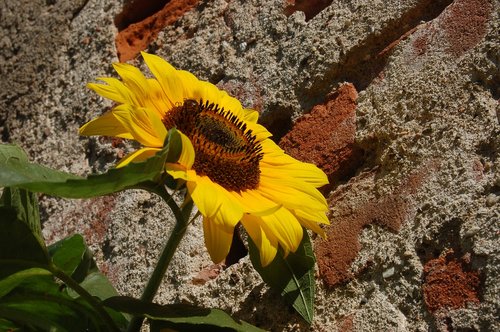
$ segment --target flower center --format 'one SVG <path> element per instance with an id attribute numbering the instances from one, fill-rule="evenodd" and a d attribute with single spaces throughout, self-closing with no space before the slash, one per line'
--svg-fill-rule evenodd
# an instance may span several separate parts
<path id="1" fill-rule="evenodd" d="M 175 127 L 188 137 L 193 145 L 195 152 L 195 160 L 192 168 L 200 175 L 204 175 L 228 190 L 235 191 L 241 191 L 258 188 L 260 176 L 259 162 L 262 158 L 262 148 L 252 131 L 246 128 L 246 124 L 230 111 L 212 103 L 188 99 L 181 105 L 175 107 L 166 114 L 162 121 L 167 129 Z"/>

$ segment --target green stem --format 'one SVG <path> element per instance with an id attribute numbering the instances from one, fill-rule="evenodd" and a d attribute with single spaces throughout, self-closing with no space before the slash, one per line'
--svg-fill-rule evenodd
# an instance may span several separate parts
<path id="1" fill-rule="evenodd" d="M 104 308 L 101 302 L 89 293 L 74 280 L 63 271 L 53 264 L 50 264 L 49 267 L 50 272 L 59 279 L 72 289 L 90 304 L 96 311 L 110 332 L 111 331 L 119 331 L 118 327 L 117 327 L 112 319 L 108 313 Z"/>
<path id="2" fill-rule="evenodd" d="M 156 294 L 175 251 L 186 232 L 187 228 L 187 222 L 191 209 L 186 209 L 186 207 L 181 210 L 163 186 L 148 188 L 159 195 L 170 207 L 175 217 L 176 221 L 174 228 L 162 251 L 156 266 L 145 288 L 140 300 L 150 303 Z M 129 325 L 127 331 L 130 332 L 135 332 L 140 330 L 144 317 L 134 316 Z M 191 207 L 192 207 L 192 204 L 187 204 Z"/>

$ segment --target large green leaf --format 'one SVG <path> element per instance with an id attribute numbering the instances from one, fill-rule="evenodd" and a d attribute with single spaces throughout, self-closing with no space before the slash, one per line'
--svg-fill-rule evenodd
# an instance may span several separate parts
<path id="1" fill-rule="evenodd" d="M 37 238 L 42 239 L 38 202 L 36 194 L 23 189 L 21 189 L 6 187 L 3 191 L 2 196 L 0 199 L 0 206 L 15 208 L 17 215 L 17 219 L 27 224 Z"/>
<path id="2" fill-rule="evenodd" d="M 61 293 L 56 296 L 39 293 L 32 293 L 30 294 L 19 294 L 0 300 L 0 317 L 10 320 L 20 326 L 31 326 L 40 328 L 43 330 L 51 330 L 56 328 L 56 331 L 97 331 L 103 329 L 104 326 L 92 308 L 85 304 L 66 297 Z"/>
<path id="3" fill-rule="evenodd" d="M 17 326 L 13 323 L 12 322 L 5 319 L 0 318 L 0 331 L 4 331 L 15 332 L 21 331 L 21 327 Z"/>
<path id="4" fill-rule="evenodd" d="M 42 192 L 52 195 L 70 198 L 87 198 L 105 195 L 132 188 L 142 188 L 141 184 L 158 181 L 164 173 L 165 161 L 176 162 L 166 158 L 178 158 L 181 148 L 179 134 L 175 129 L 170 129 L 165 146 L 159 153 L 144 162 L 130 164 L 124 167 L 111 169 L 105 173 L 97 175 L 89 175 L 86 179 L 75 175 L 54 170 L 41 165 L 29 162 L 27 157 L 22 149 L 14 145 L 0 144 L 0 188 L 9 186 L 23 188 L 35 192 Z"/>
<path id="5" fill-rule="evenodd" d="M 0 279 L 1 279 L 13 273 L 32 267 L 47 267 L 49 263 L 49 259 L 46 248 L 43 241 L 35 235 L 27 224 L 19 220 L 17 211 L 13 208 L 0 206 Z"/>
<path id="6" fill-rule="evenodd" d="M 202 308 L 184 304 L 161 305 L 144 302 L 140 300 L 128 297 L 113 297 L 104 301 L 104 305 L 121 312 L 125 312 L 137 316 L 142 316 L 148 318 L 151 323 L 151 331 L 159 331 L 163 328 L 168 328 L 179 331 L 215 331 L 213 330 L 222 331 L 261 332 L 264 331 L 243 321 L 237 321 L 220 309 L 214 309 Z"/>
<path id="7" fill-rule="evenodd" d="M 259 252 L 256 246 L 252 241 L 250 237 L 248 238 L 249 246 L 249 252 L 252 264 L 265 282 L 273 289 L 281 293 L 285 300 L 310 324 L 313 318 L 314 298 L 315 290 L 314 269 L 315 259 L 310 239 L 305 229 L 304 236 L 296 252 L 289 254 L 285 259 L 281 249 L 272 263 L 265 267 L 261 265 Z"/>
<path id="8" fill-rule="evenodd" d="M 30 269 L 22 270 L 10 275 L 4 279 L 0 279 L 0 298 L 4 296 L 20 284 L 28 280 L 41 276 L 48 276 L 52 273 L 45 269 L 39 268 L 28 268 Z"/>
<path id="9" fill-rule="evenodd" d="M 74 300 L 65 293 L 51 275 L 41 273 L 24 279 L 8 294 L 0 299 L 0 317 L 15 323 L 17 326 L 26 327 L 29 331 L 37 328 L 43 330 L 48 330 L 51 328 L 62 331 L 86 330 L 85 329 L 95 330 L 100 325 L 99 318 L 93 309 L 86 303 L 80 303 Z M 21 273 L 18 273 L 3 280 L 8 279 Z"/>
<path id="10" fill-rule="evenodd" d="M 77 234 L 61 240 L 49 246 L 48 250 L 54 264 L 65 273 L 70 276 L 72 275 L 81 263 L 87 249 L 87 247 L 83 238 L 80 234 Z"/>
<path id="11" fill-rule="evenodd" d="M 102 273 L 98 272 L 91 272 L 80 285 L 90 294 L 102 300 L 112 297 L 118 296 L 118 293 L 111 283 Z M 76 292 L 72 290 L 68 290 L 69 295 L 75 298 L 79 296 Z"/>
<path id="12" fill-rule="evenodd" d="M 48 326 L 52 326 L 62 331 L 96 331 L 108 328 L 93 306 L 81 297 L 75 298 L 71 296 L 65 287 L 61 287 L 60 282 L 56 282 L 49 272 L 39 268 L 32 268 L 18 272 L 0 280 L 0 295 L 4 295 L 0 300 L 0 317 L 14 323 L 18 326 L 27 326 L 44 330 Z M 85 281 L 79 284 L 91 294 L 101 298 L 117 294 L 103 275 L 96 276 L 97 273 L 91 273 Z M 111 309 L 106 310 L 118 328 L 124 329 L 128 323 L 124 315 Z"/>
<path id="13" fill-rule="evenodd" d="M 91 295 L 103 300 L 110 297 L 119 295 L 118 293 L 106 276 L 99 272 L 91 251 L 87 246 L 82 236 L 77 234 L 64 239 L 54 244 L 49 247 L 49 252 L 52 256 L 53 263 L 66 274 L 76 281 L 84 289 Z M 129 318 L 124 315 L 113 310 L 108 310 L 108 312 L 117 325 L 126 327 Z M 76 291 L 70 288 L 66 288 L 67 294 L 73 298 L 85 304 L 85 302 Z"/>
<path id="14" fill-rule="evenodd" d="M 87 275 L 85 279 L 80 284 L 88 293 L 102 300 L 109 299 L 107 298 L 118 296 L 118 293 L 107 277 L 100 272 L 96 271 L 98 272 L 93 272 Z M 131 318 L 129 315 L 118 312 L 110 308 L 106 308 L 109 314 L 112 318 L 115 323 L 119 326 L 126 327 Z M 67 291 L 70 296 L 79 300 L 84 301 L 74 290 L 68 288 Z"/>

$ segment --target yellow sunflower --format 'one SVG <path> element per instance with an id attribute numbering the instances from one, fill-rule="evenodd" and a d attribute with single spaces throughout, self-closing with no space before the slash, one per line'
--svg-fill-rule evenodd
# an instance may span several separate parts
<path id="1" fill-rule="evenodd" d="M 98 78 L 106 84 L 88 84 L 89 88 L 118 104 L 115 108 L 81 127 L 80 134 L 114 136 L 138 141 L 143 147 L 123 158 L 115 167 L 121 167 L 131 162 L 142 161 L 154 155 L 162 148 L 168 129 L 175 127 L 182 133 L 182 152 L 178 163 L 166 163 L 166 170 L 172 177 L 185 181 L 188 192 L 203 217 L 203 224 L 205 243 L 212 260 L 216 263 L 221 262 L 229 252 L 235 226 L 240 222 L 259 249 L 261 262 L 264 267 L 272 262 L 280 245 L 286 254 L 296 251 L 303 235 L 303 226 L 323 236 L 324 232 L 317 223 L 329 224 L 326 216 L 327 204 L 321 193 L 316 189 L 328 183 L 326 175 L 313 164 L 303 163 L 289 156 L 270 139 L 271 134 L 262 126 L 257 124 L 258 112 L 243 108 L 240 102 L 212 84 L 198 79 L 189 72 L 176 69 L 158 56 L 141 53 L 154 78 L 146 78 L 137 67 L 117 62 L 114 67 L 121 79 L 111 78 Z"/>

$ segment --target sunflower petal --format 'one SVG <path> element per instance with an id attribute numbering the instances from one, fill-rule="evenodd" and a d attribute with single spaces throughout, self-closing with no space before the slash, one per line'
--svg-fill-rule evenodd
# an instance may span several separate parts
<path id="1" fill-rule="evenodd" d="M 196 101 L 203 99 L 204 101 L 209 100 L 204 94 L 206 94 L 206 88 L 203 87 L 204 82 L 199 80 L 191 73 L 187 71 L 181 70 L 176 70 L 176 74 L 178 79 L 180 83 L 177 87 L 179 90 L 178 94 L 182 97 L 181 102 L 184 102 L 185 99 L 193 99 Z"/>
<path id="2" fill-rule="evenodd" d="M 137 99 L 134 93 L 126 86 L 125 86 L 123 82 L 115 78 L 105 77 L 100 77 L 98 79 L 108 84 L 109 87 L 115 90 L 115 93 L 119 95 L 120 100 L 114 100 L 120 103 L 125 103 L 139 106 Z M 100 92 L 94 89 L 98 85 L 102 87 L 104 85 L 96 84 L 92 85 L 92 83 L 88 85 L 88 87 L 99 93 Z"/>
<path id="3" fill-rule="evenodd" d="M 261 216 L 273 213 L 282 206 L 282 205 L 270 200 L 262 195 L 256 190 L 248 190 L 240 192 L 230 192 L 239 202 L 243 208 L 244 212 L 247 213 L 258 216 Z"/>
<path id="4" fill-rule="evenodd" d="M 278 241 L 276 237 L 271 233 L 267 234 L 266 233 L 261 226 L 263 222 L 261 218 L 254 216 L 250 215 L 246 215 L 242 218 L 241 222 L 250 237 L 259 250 L 260 260 L 263 267 L 269 265 L 274 259 L 276 255 L 278 247 Z"/>
<path id="5" fill-rule="evenodd" d="M 224 91 L 219 90 L 218 105 L 223 106 L 225 110 L 228 110 L 232 112 L 232 113 L 240 118 L 244 117 L 243 109 L 241 104 L 239 100 L 231 96 Z"/>
<path id="6" fill-rule="evenodd" d="M 273 234 L 278 240 L 285 251 L 285 255 L 289 251 L 295 252 L 297 249 L 303 237 L 303 230 L 300 224 L 294 215 L 286 208 L 282 208 L 272 214 L 260 218 L 263 220 L 262 227 L 267 234 Z"/>
<path id="7" fill-rule="evenodd" d="M 195 181 L 188 180 L 187 185 L 188 190 L 194 202 L 203 216 L 209 218 L 219 224 L 223 224 L 233 228 L 240 220 L 243 215 L 243 210 L 237 201 L 228 194 L 226 190 L 219 185 L 213 182 L 207 176 L 197 176 Z"/>
<path id="8" fill-rule="evenodd" d="M 113 114 L 112 111 L 108 111 L 99 117 L 84 124 L 79 130 L 80 135 L 90 136 L 95 135 L 111 136 L 115 137 L 119 137 L 127 139 L 133 139 L 132 135 L 116 118 Z"/>
<path id="9" fill-rule="evenodd" d="M 118 103 L 124 103 L 127 101 L 120 92 L 114 87 L 106 84 L 92 83 L 88 83 L 86 87 L 94 91 L 101 96 L 112 100 Z"/>
<path id="10" fill-rule="evenodd" d="M 304 207 L 300 209 L 298 209 L 292 210 L 292 213 L 296 216 L 300 218 L 310 220 L 315 222 L 316 223 L 320 223 L 328 225 L 330 224 L 329 220 L 325 213 L 325 211 L 321 210 L 311 210 Z"/>
<path id="11" fill-rule="evenodd" d="M 261 172 L 272 178 L 279 178 L 283 179 L 287 178 L 304 181 L 312 185 L 316 188 L 318 188 L 329 183 L 328 179 L 325 173 L 313 164 L 296 161 L 292 163 L 285 164 L 271 165 L 266 162 L 268 162 L 267 158 L 260 163 Z"/>
<path id="12" fill-rule="evenodd" d="M 182 147 L 181 154 L 179 158 L 178 163 L 187 169 L 190 169 L 194 163 L 195 159 L 195 153 L 194 148 L 189 138 L 181 132 L 179 130 L 179 133 L 181 137 Z"/>
<path id="13" fill-rule="evenodd" d="M 214 85 L 208 82 L 204 81 L 198 80 L 195 86 L 192 87 L 191 92 L 189 98 L 197 101 L 201 100 L 204 102 L 208 101 L 213 102 L 220 104 L 220 97 L 222 92 Z"/>
<path id="14" fill-rule="evenodd" d="M 263 141 L 271 141 L 267 139 L 273 135 L 263 126 L 257 123 L 250 122 L 246 122 L 247 128 L 252 131 L 252 134 L 255 135 L 257 141 L 261 143 L 261 145 Z"/>
<path id="15" fill-rule="evenodd" d="M 165 117 L 166 113 L 170 110 L 170 103 L 166 97 L 159 83 L 156 79 L 147 79 L 147 87 L 149 95 L 149 98 L 146 106 L 157 111 L 161 118 Z"/>
<path id="16" fill-rule="evenodd" d="M 145 160 L 155 155 L 161 149 L 155 148 L 142 148 L 129 154 L 120 160 L 119 163 L 114 167 L 119 168 L 120 168 L 125 166 L 132 162 L 140 162 Z"/>
<path id="17" fill-rule="evenodd" d="M 203 224 L 205 244 L 213 262 L 215 263 L 219 263 L 224 260 L 229 252 L 231 245 L 234 231 L 234 227 L 228 227 L 224 225 L 219 224 L 215 222 L 210 218 L 204 217 L 203 220 Z"/>
<path id="18" fill-rule="evenodd" d="M 183 84 L 177 75 L 177 70 L 171 65 L 168 62 L 157 56 L 143 52 L 141 52 L 144 60 L 151 72 L 159 82 L 169 103 L 168 108 L 172 108 L 184 101 L 183 88 Z"/>
<path id="19" fill-rule="evenodd" d="M 281 203 L 285 207 L 293 209 L 300 209 L 305 206 L 314 210 L 326 211 L 328 207 L 325 199 L 318 190 L 311 185 L 303 182 L 294 182 L 282 179 L 273 179 L 264 177 L 261 173 L 261 181 L 258 190 L 263 196 L 273 201 Z"/>
<path id="20" fill-rule="evenodd" d="M 114 63 L 113 66 L 115 70 L 122 79 L 125 86 L 134 92 L 138 105 L 143 107 L 147 106 L 147 101 L 149 93 L 148 89 L 148 84 L 146 80 L 141 71 L 137 68 L 131 65 L 123 63 Z"/>
<path id="21" fill-rule="evenodd" d="M 143 145 L 149 147 L 162 147 L 167 133 L 167 131 L 163 125 L 157 113 L 144 108 L 138 108 L 127 104 L 123 104 L 116 107 L 112 112 L 115 116 L 127 130 L 131 133 L 135 140 L 139 141 Z"/>
<path id="22" fill-rule="evenodd" d="M 326 234 L 325 232 L 318 224 L 313 221 L 301 218 L 297 218 L 297 219 L 301 225 L 309 229 L 318 234 L 324 239 L 326 239 Z"/>
<path id="23" fill-rule="evenodd" d="M 181 179 L 187 181 L 193 181 L 197 176 L 195 171 L 191 170 L 187 170 L 181 165 L 174 163 L 166 163 L 166 172 L 170 175 L 175 179 Z"/>
<path id="24" fill-rule="evenodd" d="M 252 109 L 243 109 L 244 115 L 245 120 L 252 123 L 257 123 L 259 116 L 259 112 L 256 111 Z"/>

